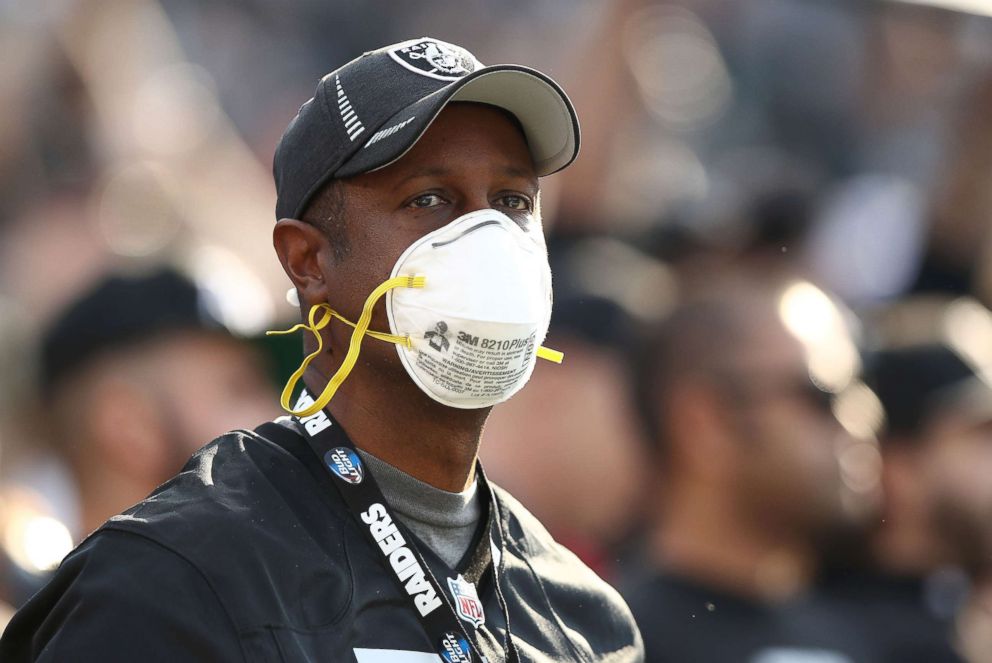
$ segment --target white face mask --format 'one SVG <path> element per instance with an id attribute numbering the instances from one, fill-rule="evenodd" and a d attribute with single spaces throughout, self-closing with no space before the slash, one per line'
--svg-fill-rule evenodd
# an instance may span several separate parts
<path id="1" fill-rule="evenodd" d="M 528 232 L 504 214 L 490 208 L 467 214 L 416 241 L 399 257 L 391 276 L 410 274 L 425 275 L 427 282 L 425 289 L 396 289 L 387 294 L 386 307 L 392 334 L 410 336 L 412 347 L 397 346 L 398 355 L 412 380 L 434 400 L 455 408 L 482 408 L 505 401 L 522 388 L 533 372 L 538 348 L 547 333 L 551 312 L 551 276 L 544 239 L 538 224 Z"/>
<path id="2" fill-rule="evenodd" d="M 506 400 L 522 388 L 531 376 L 538 356 L 560 363 L 562 354 L 540 347 L 548 329 L 551 312 L 551 276 L 544 239 L 539 226 L 527 231 L 500 211 L 485 209 L 465 215 L 417 240 L 399 257 L 390 277 L 369 296 L 360 319 L 352 324 L 324 303 L 311 308 L 308 324 L 288 330 L 309 329 L 317 336 L 318 349 L 304 360 L 285 387 L 280 401 L 288 412 L 306 417 L 323 408 L 354 366 L 364 334 L 396 345 L 400 360 L 414 383 L 432 399 L 452 407 L 467 409 L 488 407 Z M 323 349 L 319 332 L 333 317 L 355 327 L 347 356 L 323 392 L 310 406 L 295 412 L 289 404 L 292 391 L 308 365 Z M 384 293 L 387 297 L 386 306 L 391 334 L 367 331 L 374 305 Z"/>

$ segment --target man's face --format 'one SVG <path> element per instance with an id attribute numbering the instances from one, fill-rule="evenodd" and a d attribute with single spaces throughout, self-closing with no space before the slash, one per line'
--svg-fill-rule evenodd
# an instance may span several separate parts
<path id="1" fill-rule="evenodd" d="M 276 395 L 266 375 L 260 357 L 247 344 L 219 334 L 198 332 L 187 332 L 161 341 L 145 353 L 145 361 L 150 362 L 151 378 L 146 382 L 151 394 L 156 394 L 164 431 L 171 436 L 180 465 L 195 451 L 208 441 L 228 431 L 266 421 L 278 415 Z M 165 469 L 165 479 L 177 470 L 178 466 Z"/>
<path id="2" fill-rule="evenodd" d="M 831 412 L 829 398 L 818 392 L 811 382 L 802 345 L 779 324 L 767 324 L 736 355 L 740 358 L 729 370 L 726 417 L 737 438 L 737 491 L 743 512 L 767 529 L 801 533 L 812 536 L 841 520 L 843 487 L 838 459 L 838 444 L 844 440 L 845 432 Z"/>
<path id="3" fill-rule="evenodd" d="M 330 285 L 328 303 L 351 320 L 357 319 L 368 294 L 387 278 L 401 253 L 417 239 L 472 211 L 489 208 L 503 212 L 529 232 L 541 233 L 537 176 L 524 136 L 511 118 L 496 108 L 475 104 L 456 103 L 445 108 L 411 150 L 391 166 L 342 181 L 349 252 L 339 261 L 331 260 L 332 251 L 328 245 L 325 278 Z M 366 344 L 362 356 L 395 359 L 395 352 L 383 344 Z M 376 307 L 371 329 L 389 330 L 383 302 Z M 337 347 L 344 347 L 351 330 L 343 326 L 331 325 Z"/>

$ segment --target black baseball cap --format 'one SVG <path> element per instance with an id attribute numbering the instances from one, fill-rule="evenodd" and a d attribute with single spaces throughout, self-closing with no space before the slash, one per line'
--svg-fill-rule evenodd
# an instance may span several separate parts
<path id="1" fill-rule="evenodd" d="M 273 168 L 277 191 L 276 218 L 299 218 L 314 194 L 329 180 L 357 175 L 381 168 L 401 158 L 412 147 L 447 104 L 452 101 L 475 102 L 497 106 L 514 115 L 521 124 L 539 176 L 554 173 L 572 163 L 579 149 L 579 125 L 570 99 L 553 79 L 529 67 L 509 64 L 485 66 L 464 48 L 425 36 L 368 52 L 321 78 L 313 97 L 304 103 L 282 137 L 275 151 Z"/>
<path id="2" fill-rule="evenodd" d="M 883 349 L 868 353 L 865 364 L 865 381 L 879 398 L 885 412 L 887 433 L 902 439 L 912 439 L 922 433 L 926 424 L 941 413 L 953 411 L 977 423 L 992 421 L 992 387 L 982 373 L 951 348 L 941 343 L 933 342 L 897 348 Z"/>
<path id="3" fill-rule="evenodd" d="M 213 307 L 208 294 L 187 277 L 171 268 L 166 267 L 150 273 L 134 275 L 112 274 L 102 277 L 57 315 L 42 335 L 40 351 L 40 388 L 48 389 L 93 360 L 150 338 L 186 330 L 218 331 L 225 334 L 230 333 L 212 311 Z"/>

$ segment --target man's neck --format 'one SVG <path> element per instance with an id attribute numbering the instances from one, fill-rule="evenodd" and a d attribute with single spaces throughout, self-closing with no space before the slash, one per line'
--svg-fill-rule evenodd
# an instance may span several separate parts
<path id="1" fill-rule="evenodd" d="M 731 509 L 722 509 L 715 504 L 703 505 L 699 499 L 685 500 L 670 495 L 665 509 L 654 529 L 650 541 L 652 559 L 665 570 L 739 595 L 770 602 L 785 600 L 800 592 L 810 584 L 815 571 L 812 550 L 796 541 L 771 537 L 747 529 L 733 514 Z"/>
<path id="2" fill-rule="evenodd" d="M 922 519 L 901 517 L 897 514 L 891 514 L 886 517 L 883 527 L 872 542 L 873 553 L 882 568 L 891 573 L 898 575 L 922 577 L 945 562 L 932 535 Z"/>
<path id="3" fill-rule="evenodd" d="M 412 382 L 398 386 L 379 379 L 375 388 L 367 388 L 365 380 L 349 378 L 327 406 L 334 417 L 348 433 L 355 445 L 415 478 L 447 492 L 461 492 L 471 485 L 475 478 L 475 465 L 483 426 L 490 408 L 465 410 L 448 407 L 434 401 L 420 391 Z M 328 379 L 315 371 L 308 371 L 306 381 L 313 394 L 319 394 Z"/>
<path id="4" fill-rule="evenodd" d="M 473 482 L 467 490 L 457 493 L 441 490 L 412 477 L 364 450 L 359 448 L 359 453 L 377 481 L 384 496 L 399 518 L 431 549 L 451 568 L 456 568 L 471 547 L 482 513 L 483 502 L 479 498 L 478 481 Z"/>

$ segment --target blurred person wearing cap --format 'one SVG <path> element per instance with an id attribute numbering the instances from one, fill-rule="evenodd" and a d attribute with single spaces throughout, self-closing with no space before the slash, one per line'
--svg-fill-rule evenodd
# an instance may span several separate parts
<path id="1" fill-rule="evenodd" d="M 545 74 L 517 65 L 482 66 L 466 49 L 423 37 L 369 52 L 324 77 L 291 123 L 276 150 L 274 167 L 277 195 L 274 245 L 300 305 L 306 357 L 283 391 L 281 403 L 292 416 L 223 436 L 203 448 L 181 473 L 144 502 L 113 519 L 66 559 L 54 581 L 17 615 L 0 642 L 0 656 L 5 660 L 337 660 L 364 663 L 585 660 L 627 662 L 643 659 L 639 632 L 620 596 L 553 539 L 517 501 L 487 481 L 476 456 L 489 409 L 523 388 L 539 357 L 561 360 L 558 354 L 541 346 L 551 318 L 550 272 L 542 230 L 538 178 L 568 166 L 578 150 L 578 124 L 568 96 Z"/>
<path id="2" fill-rule="evenodd" d="M 145 498 L 155 488 L 176 473 L 205 442 L 245 421 L 273 415 L 272 392 L 261 357 L 244 341 L 233 336 L 224 323 L 213 294 L 175 270 L 168 268 L 138 275 L 116 274 L 102 278 L 63 309 L 41 337 L 39 405 L 48 413 L 46 424 L 52 445 L 68 466 L 78 498 L 78 513 L 69 519 L 74 540 L 78 542 L 115 514 Z"/>
<path id="3" fill-rule="evenodd" d="M 37 589 L 52 564 L 113 515 L 139 502 L 179 470 L 202 444 L 247 418 L 258 419 L 275 414 L 272 390 L 258 354 L 247 343 L 234 337 L 212 311 L 211 295 L 175 270 L 163 269 L 142 275 L 114 274 L 100 278 L 63 309 L 43 332 L 40 345 L 37 432 L 47 443 L 10 469 L 0 494 L 4 507 L 2 515 L 6 583 L 14 601 L 21 603 Z M 38 536 L 49 531 L 43 542 Z"/>
<path id="4" fill-rule="evenodd" d="M 644 480 L 644 445 L 630 394 L 630 379 L 626 356 L 634 313 L 618 293 L 603 290 L 611 284 L 625 289 L 642 304 L 647 299 L 655 303 L 663 289 L 657 287 L 658 264 L 635 251 L 610 240 L 589 238 L 550 245 L 556 283 L 555 306 L 549 344 L 566 353 L 567 360 L 557 370 L 536 372 L 525 391 L 496 410 L 487 422 L 482 456 L 487 472 L 525 504 L 556 537 L 606 580 L 618 578 L 618 552 L 623 549 L 638 524 Z M 610 269 L 610 283 L 596 279 L 597 293 L 582 278 Z M 638 284 L 650 282 L 650 298 Z"/>
<path id="5" fill-rule="evenodd" d="M 637 396 L 652 443 L 655 489 L 650 498 L 641 568 L 624 581 L 625 594 L 645 638 L 646 661 L 752 663 L 827 661 L 839 663 L 869 660 L 853 629 L 821 608 L 810 592 L 817 569 L 819 543 L 849 518 L 858 518 L 871 501 L 869 484 L 852 487 L 842 471 L 841 454 L 873 442 L 855 437 L 837 415 L 839 399 L 866 397 L 856 378 L 859 361 L 844 316 L 824 293 L 810 283 L 760 279 L 744 274 L 724 274 L 703 290 L 690 293 L 661 324 L 645 332 L 643 351 L 637 355 Z"/>
<path id="6" fill-rule="evenodd" d="M 825 587 L 863 627 L 884 661 L 940 663 L 944 661 L 988 661 L 992 652 L 986 631 L 992 622 L 988 590 L 992 569 L 992 385 L 989 370 L 992 365 L 992 314 L 974 300 L 919 297 L 894 304 L 877 316 L 878 346 L 867 355 L 865 377 L 883 405 L 887 422 L 880 438 L 884 502 L 880 518 L 864 532 L 863 555 L 846 569 L 837 569 L 829 575 Z M 963 622 L 956 619 L 967 607 L 970 619 Z M 986 638 L 978 647 L 972 636 Z"/>

